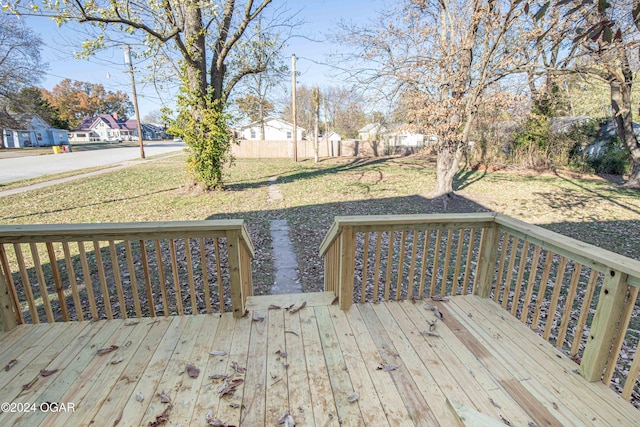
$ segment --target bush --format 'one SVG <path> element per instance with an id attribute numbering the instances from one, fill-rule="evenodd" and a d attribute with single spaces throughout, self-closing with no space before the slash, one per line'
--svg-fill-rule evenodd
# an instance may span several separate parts
<path id="1" fill-rule="evenodd" d="M 606 144 L 605 151 L 602 155 L 595 157 L 585 157 L 585 162 L 595 173 L 602 174 L 610 174 L 623 175 L 630 172 L 631 166 L 631 159 L 630 155 L 621 145 L 621 144 L 618 138 Z"/>

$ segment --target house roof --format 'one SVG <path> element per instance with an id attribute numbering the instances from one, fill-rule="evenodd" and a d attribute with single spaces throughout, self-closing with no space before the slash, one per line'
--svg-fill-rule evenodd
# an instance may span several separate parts
<path id="1" fill-rule="evenodd" d="M 100 115 L 89 117 L 85 117 L 81 120 L 80 124 L 76 130 L 81 130 L 88 131 L 95 127 L 98 121 L 100 121 L 108 125 L 112 129 L 117 129 L 132 130 L 136 129 L 137 125 L 137 121 L 134 119 L 124 120 L 126 119 L 116 119 L 113 115 L 109 114 L 98 114 Z"/>
<path id="2" fill-rule="evenodd" d="M 28 130 L 33 128 L 33 123 L 34 119 L 43 123 L 47 127 L 52 127 L 41 117 L 35 113 L 15 113 L 6 111 L 2 113 L 0 118 L 2 122 L 4 127 L 15 130 Z"/>
<path id="3" fill-rule="evenodd" d="M 266 117 L 264 120 L 265 125 L 281 130 L 284 129 L 292 129 L 293 125 L 290 123 L 278 118 L 274 117 Z M 241 130 L 246 129 L 260 125 L 260 122 L 256 121 L 248 124 L 240 128 Z M 297 126 L 298 130 L 305 131 L 306 129 L 300 126 Z"/>

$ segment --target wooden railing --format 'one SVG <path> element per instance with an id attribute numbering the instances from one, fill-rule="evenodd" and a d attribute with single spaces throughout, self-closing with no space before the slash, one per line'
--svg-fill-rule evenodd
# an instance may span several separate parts
<path id="1" fill-rule="evenodd" d="M 497 214 L 473 214 L 346 217 L 337 217 L 321 246 L 320 253 L 325 258 L 325 290 L 334 291 L 338 295 L 341 308 L 348 309 L 352 302 L 372 302 L 445 296 L 473 293 L 494 301 L 580 363 L 579 371 L 589 381 L 600 381 L 613 386 L 628 400 L 632 393 L 640 393 L 637 380 L 640 369 L 639 339 L 640 335 L 640 307 L 637 298 L 640 281 L 640 262 L 523 222 Z"/>
<path id="2" fill-rule="evenodd" d="M 223 220 L 150 223 L 130 223 L 0 226 L 0 317 L 2 329 L 8 330 L 15 324 L 79 320 L 161 316 L 232 311 L 236 317 L 243 315 L 245 299 L 252 294 L 251 261 L 254 252 L 252 244 L 242 220 Z"/>

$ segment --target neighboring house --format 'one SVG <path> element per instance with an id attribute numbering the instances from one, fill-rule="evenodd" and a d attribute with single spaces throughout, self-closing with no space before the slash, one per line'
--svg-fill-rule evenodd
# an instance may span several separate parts
<path id="1" fill-rule="evenodd" d="M 292 124 L 277 118 L 271 117 L 267 117 L 264 121 L 264 140 L 291 140 L 293 135 L 293 128 Z M 261 126 L 259 122 L 254 122 L 240 128 L 240 135 L 242 139 L 249 140 L 261 140 Z M 302 133 L 306 130 L 298 125 L 297 127 L 297 140 L 302 140 Z"/>
<path id="2" fill-rule="evenodd" d="M 157 124 L 143 123 L 141 125 L 144 140 L 163 140 L 168 138 L 167 133 L 166 135 L 165 127 Z M 137 130 L 135 133 L 137 137 Z"/>
<path id="3" fill-rule="evenodd" d="M 5 147 L 10 148 L 32 147 L 43 146 L 54 146 L 67 145 L 69 142 L 67 132 L 68 131 L 54 128 L 37 114 L 31 113 L 7 113 L 7 117 L 2 118 L 5 123 L 3 139 Z"/>
<path id="4" fill-rule="evenodd" d="M 379 136 L 386 131 L 386 128 L 379 123 L 371 123 L 366 125 L 358 131 L 358 139 L 365 141 L 371 141 L 378 140 Z"/>
<path id="5" fill-rule="evenodd" d="M 69 138 L 71 142 L 82 141 L 117 141 L 132 140 L 138 137 L 137 128 L 137 121 L 133 119 L 127 120 L 118 118 L 117 115 L 104 114 L 100 114 L 94 117 L 87 117 L 82 120 L 78 128 L 69 133 Z"/>
<path id="6" fill-rule="evenodd" d="M 416 133 L 406 130 L 397 130 L 399 131 L 390 132 L 385 134 L 384 137 L 389 145 L 390 146 L 398 146 L 419 147 L 425 145 L 425 140 L 429 140 L 424 135 L 420 133 Z"/>
<path id="7" fill-rule="evenodd" d="M 338 143 L 342 140 L 341 136 L 337 133 L 336 132 L 332 132 L 327 135 L 327 141 L 331 143 Z"/>

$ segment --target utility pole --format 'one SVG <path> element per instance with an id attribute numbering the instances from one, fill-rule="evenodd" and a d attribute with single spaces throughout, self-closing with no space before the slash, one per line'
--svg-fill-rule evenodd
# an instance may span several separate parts
<path id="1" fill-rule="evenodd" d="M 124 58 L 125 64 L 129 65 L 129 70 L 124 71 L 127 73 L 130 73 L 132 86 L 134 108 L 137 124 L 137 129 L 139 141 L 140 151 L 140 158 L 145 159 L 144 147 L 143 142 L 143 137 L 138 107 L 137 98 L 136 85 L 135 87 L 134 69 L 132 63 L 130 51 L 130 46 L 126 45 L 124 53 Z"/>
<path id="2" fill-rule="evenodd" d="M 292 126 L 293 158 L 294 162 L 298 162 L 297 149 L 297 121 L 296 114 L 297 116 L 296 103 L 296 57 L 294 53 L 292 56 Z"/>

